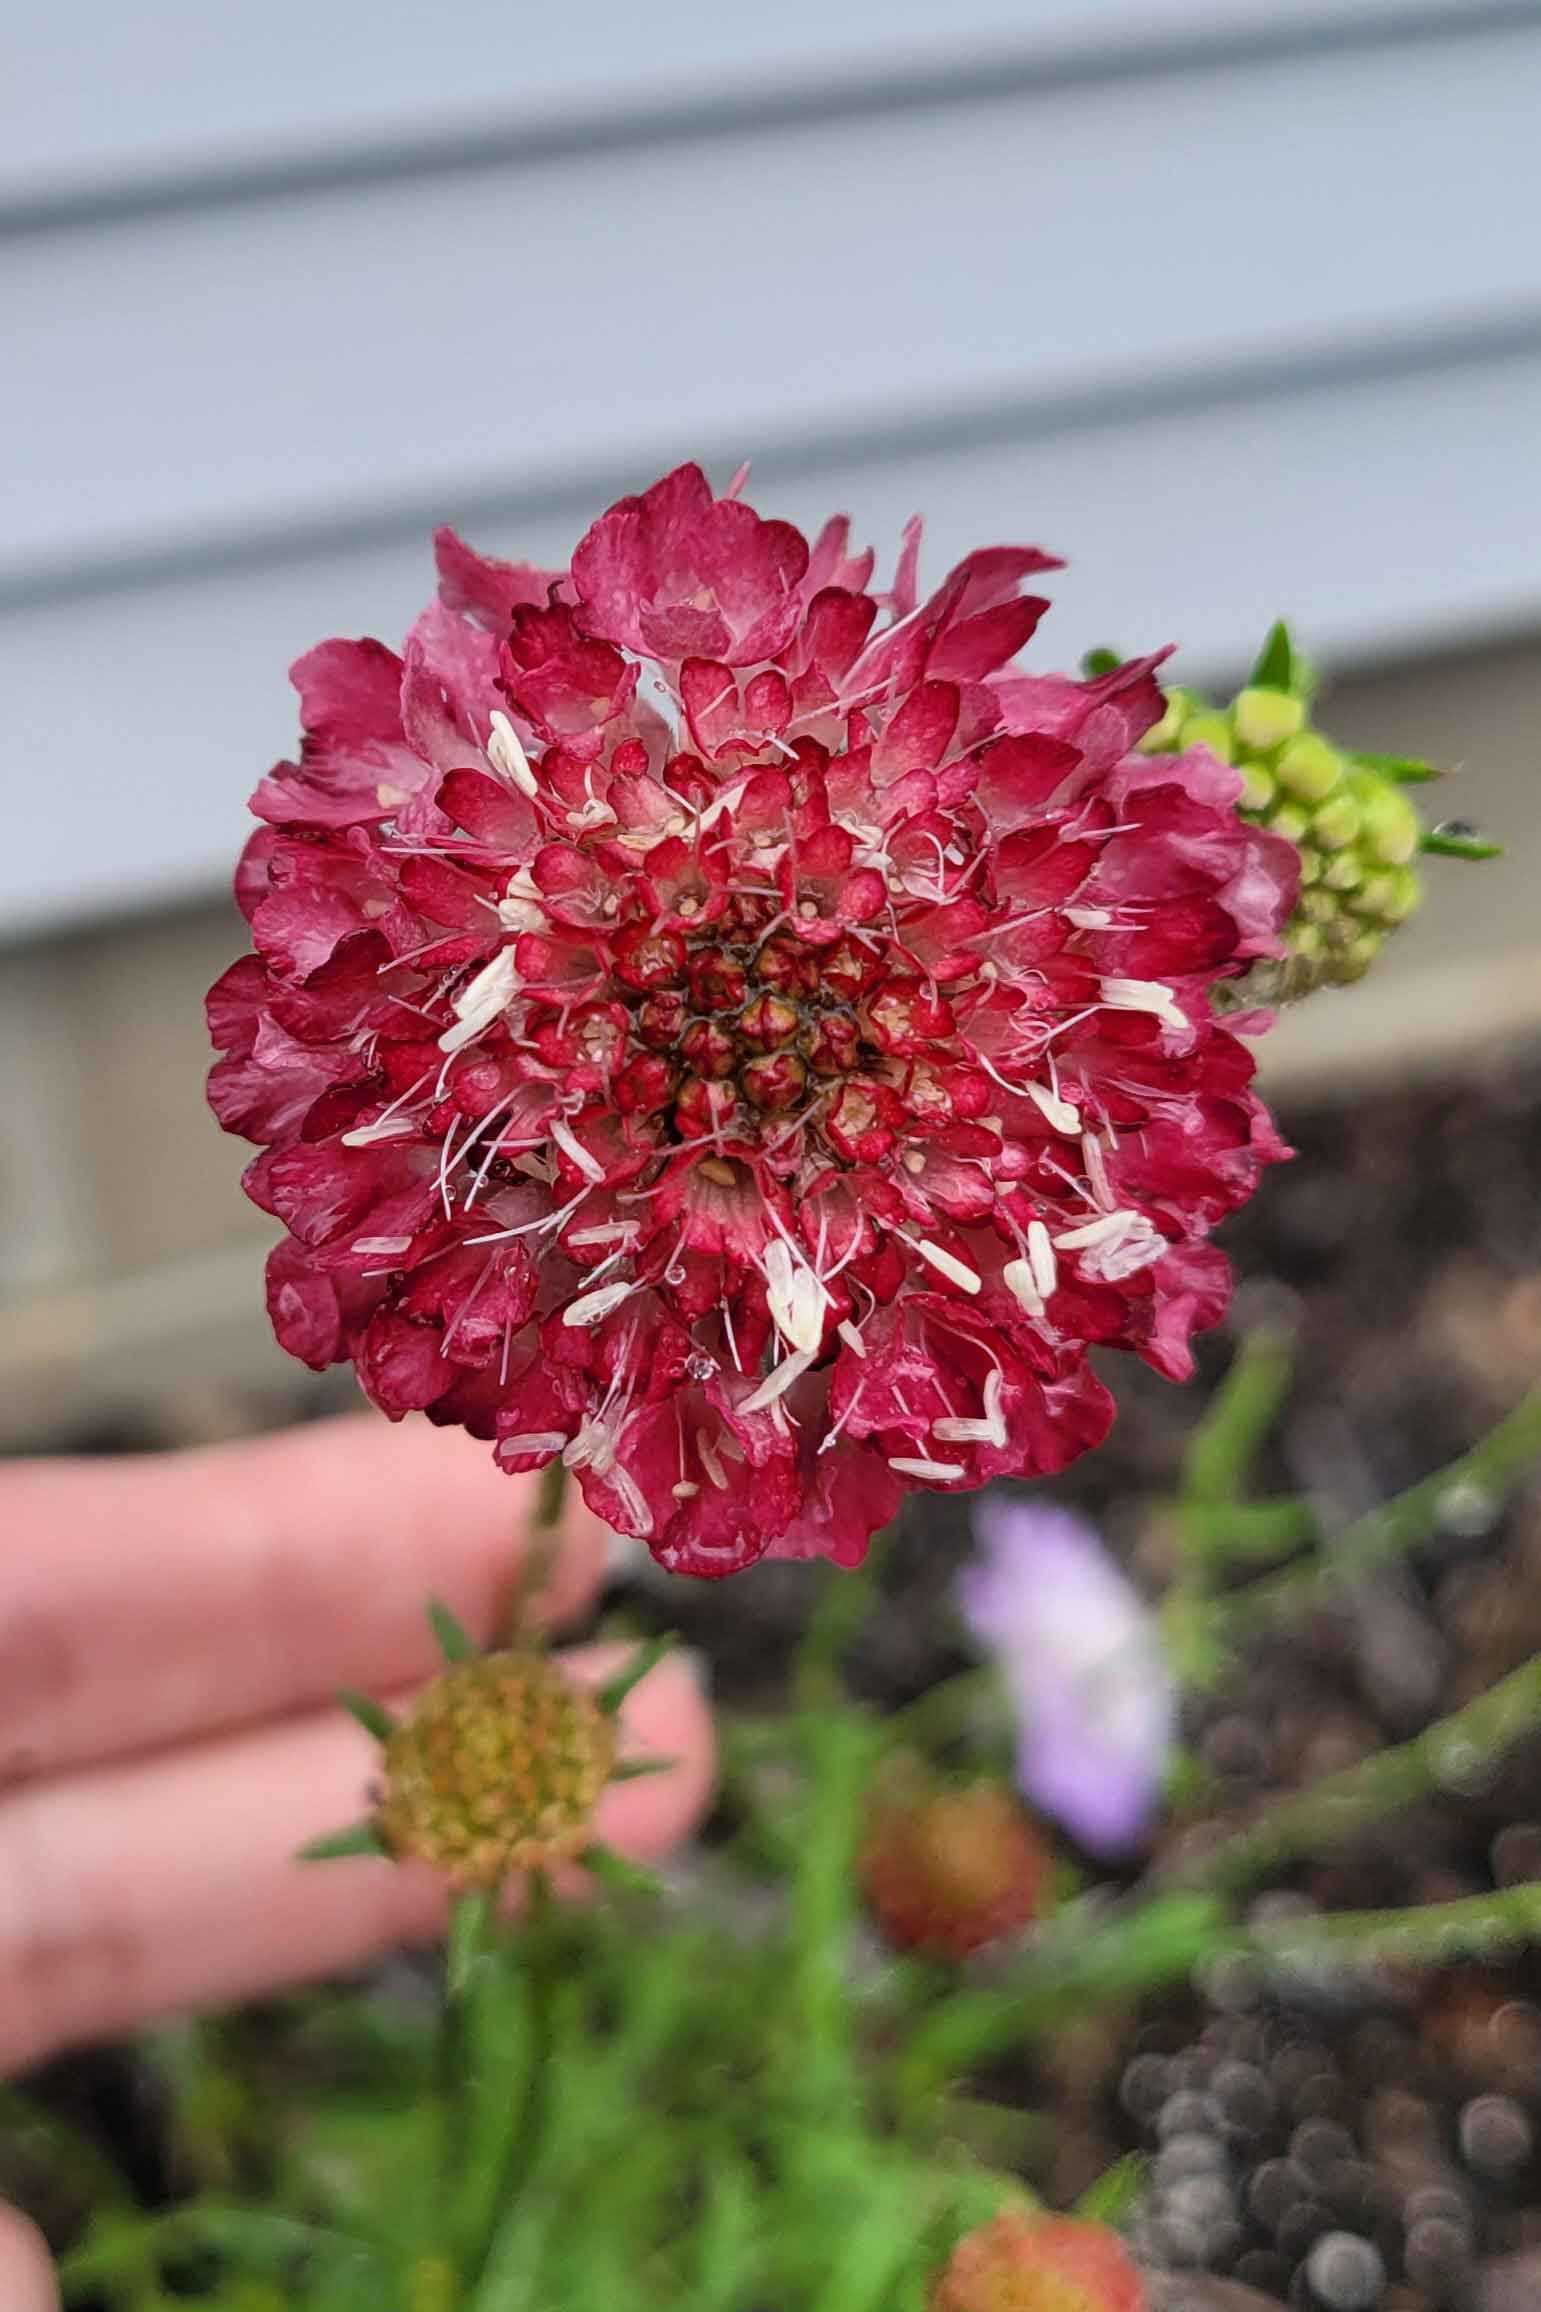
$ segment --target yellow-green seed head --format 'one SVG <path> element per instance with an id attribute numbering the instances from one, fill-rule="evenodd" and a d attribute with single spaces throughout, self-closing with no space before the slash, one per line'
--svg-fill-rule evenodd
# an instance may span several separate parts
<path id="1" fill-rule="evenodd" d="M 1405 866 L 1417 854 L 1422 830 L 1418 814 L 1397 785 L 1367 766 L 1356 766 L 1350 785 L 1360 812 L 1362 848 L 1370 860 L 1388 866 Z"/>
<path id="2" fill-rule="evenodd" d="M 1244 813 L 1254 816 L 1264 815 L 1277 796 L 1277 783 L 1271 772 L 1261 763 L 1243 762 L 1239 767 L 1242 780 L 1242 791 L 1239 806 Z"/>
<path id="3" fill-rule="evenodd" d="M 1183 748 L 1201 745 L 1227 765 L 1234 762 L 1236 753 L 1235 736 L 1229 716 L 1220 712 L 1209 711 L 1190 715 L 1183 720 L 1179 741 Z"/>
<path id="4" fill-rule="evenodd" d="M 593 1812 L 616 1763 L 616 1729 L 595 1698 L 572 1682 L 549 1656 L 510 1651 L 456 1662 L 432 1681 L 384 1742 L 383 1757 L 385 1792 L 376 1820 L 381 1837 L 393 1854 L 421 1858 L 462 1886 L 494 1886 L 510 1872 L 542 1868 L 576 1855 L 593 1842 Z"/>
<path id="5" fill-rule="evenodd" d="M 1232 712 L 1234 730 L 1241 747 L 1264 754 L 1304 730 L 1306 719 L 1306 706 L 1303 700 L 1280 690 L 1252 686 L 1242 690 L 1235 699 Z"/>
<path id="6" fill-rule="evenodd" d="M 1183 744 L 1182 730 L 1186 717 L 1204 711 L 1204 703 L 1197 694 L 1175 685 L 1167 694 L 1166 710 L 1161 719 L 1139 742 L 1140 751 L 1147 753 L 1177 752 Z"/>
<path id="7" fill-rule="evenodd" d="M 1357 840 L 1361 830 L 1361 813 L 1353 796 L 1345 792 L 1332 795 L 1313 810 L 1310 821 L 1312 840 L 1322 850 L 1334 852 L 1341 851 Z"/>
<path id="8" fill-rule="evenodd" d="M 1293 797 L 1306 802 L 1319 802 L 1331 794 L 1343 779 L 1345 766 L 1341 753 L 1317 733 L 1303 730 L 1280 750 L 1276 768 L 1279 784 Z"/>

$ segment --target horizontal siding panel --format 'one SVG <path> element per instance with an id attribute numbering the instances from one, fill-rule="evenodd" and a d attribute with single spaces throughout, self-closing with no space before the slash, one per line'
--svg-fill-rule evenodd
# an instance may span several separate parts
<path id="1" fill-rule="evenodd" d="M 553 8 L 508 0 L 465 0 L 435 11 L 399 0 L 330 0 L 319 16 L 312 0 L 242 0 L 211 9 L 207 0 L 152 0 L 128 9 L 111 0 L 76 0 L 74 5 L 28 10 L 11 26 L 0 93 L 0 208 L 378 152 L 394 143 L 448 144 L 467 135 L 545 134 L 584 123 L 599 132 L 696 109 L 858 90 L 865 96 L 930 75 L 953 80 L 996 66 L 1019 70 L 1112 62 L 1167 46 L 1189 49 L 1247 40 L 1405 27 L 1471 12 L 1470 0 L 1065 0 L 963 0 L 943 11 L 930 0 L 779 0 L 778 7 L 724 13 L 718 0 L 656 0 L 648 7 Z"/>
<path id="2" fill-rule="evenodd" d="M 904 517 L 918 505 L 930 513 L 928 572 L 977 542 L 1025 535 L 1071 554 L 1044 639 L 1054 664 L 1110 638 L 1131 649 L 1180 637 L 1189 673 L 1237 664 L 1278 609 L 1287 608 L 1324 658 L 1342 660 L 1541 621 L 1541 466 L 1532 452 L 1541 391 L 1541 350 L 1469 366 L 1348 382 L 1096 427 L 940 447 L 773 460 L 756 478 L 756 502 L 810 522 L 841 503 L 890 551 Z M 0 921 L 15 935 L 66 916 L 215 887 L 224 880 L 243 829 L 242 804 L 256 777 L 291 740 L 291 704 L 281 670 L 295 652 L 328 632 L 375 630 L 394 640 L 428 591 L 426 540 L 406 539 L 163 578 L 85 603 L 60 598 L 0 621 L 0 676 L 7 704 L 11 837 L 0 850 Z M 558 557 L 596 508 L 587 494 L 525 523 L 471 519 L 478 542 L 506 551 Z"/>
<path id="3" fill-rule="evenodd" d="M 1017 397 L 1061 402 L 1119 387 L 1154 391 L 1171 380 L 1506 311 L 1541 298 L 1540 25 L 1496 36 L 1182 74 L 1150 93 L 1123 80 L 616 151 L 301 194 L 12 240 L 0 247 L 0 292 L 14 335 L 1 392 L 7 438 L 28 443 L 0 543 L 0 583 L 71 569 L 97 555 L 361 516 L 492 486 L 515 490 L 658 458 L 697 441 L 745 453 Z"/>

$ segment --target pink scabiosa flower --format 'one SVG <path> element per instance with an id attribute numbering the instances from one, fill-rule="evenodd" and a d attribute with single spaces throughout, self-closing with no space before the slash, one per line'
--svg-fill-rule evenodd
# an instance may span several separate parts
<path id="1" fill-rule="evenodd" d="M 838 518 L 812 544 L 685 466 L 600 518 L 561 573 L 483 559 L 441 533 L 439 594 L 396 654 L 375 641 L 330 641 L 297 662 L 304 744 L 260 784 L 237 888 L 255 946 L 211 991 L 212 1102 L 222 1123 L 262 1145 L 245 1185 L 288 1232 L 269 1262 L 269 1307 L 281 1343 L 314 1367 L 350 1359 L 377 1406 L 471 1429 L 512 1472 L 562 1457 L 597 1512 L 676 1571 L 721 1575 L 768 1553 L 855 1560 L 910 1487 L 961 1490 L 1058 1469 L 1104 1435 L 1112 1408 L 1086 1351 L 1115 1343 L 1183 1376 L 1191 1331 L 1219 1317 L 1229 1280 L 1208 1233 L 1280 1152 L 1242 1044 L 1211 1013 L 1213 987 L 1274 947 L 1296 887 L 1292 849 L 1236 816 L 1237 777 L 1203 753 L 1166 759 L 1134 751 L 1165 705 L 1149 658 L 1087 682 L 1010 671 L 1046 605 L 1023 584 L 1055 564 L 1032 547 L 976 551 L 921 599 L 915 530 L 886 593 Z"/>

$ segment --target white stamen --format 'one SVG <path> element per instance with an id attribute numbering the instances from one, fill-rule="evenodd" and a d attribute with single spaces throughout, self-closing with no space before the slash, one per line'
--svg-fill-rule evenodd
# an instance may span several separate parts
<path id="1" fill-rule="evenodd" d="M 403 1253 L 409 1249 L 413 1241 L 411 1235 L 362 1237 L 354 1240 L 353 1249 L 355 1253 L 371 1255 L 393 1255 Z"/>
<path id="2" fill-rule="evenodd" d="M 567 1240 L 572 1246 L 586 1247 L 609 1243 L 624 1242 L 640 1232 L 640 1224 L 634 1221 L 625 1221 L 587 1227 L 572 1234 Z"/>
<path id="3" fill-rule="evenodd" d="M 1107 1006 L 1153 1014 L 1167 1027 L 1184 1034 L 1191 1024 L 1176 1002 L 1170 987 L 1158 981 L 1108 976 L 1101 981 L 1102 1000 Z"/>
<path id="4" fill-rule="evenodd" d="M 418 1128 L 412 1120 L 400 1115 L 383 1115 L 373 1122 L 353 1128 L 341 1135 L 341 1144 L 351 1147 L 368 1146 L 378 1141 L 412 1134 Z"/>
<path id="5" fill-rule="evenodd" d="M 743 1415 L 765 1411 L 776 1404 L 812 1364 L 816 1350 L 797 1350 L 781 1361 L 739 1409 Z"/>
<path id="6" fill-rule="evenodd" d="M 550 1125 L 550 1133 L 552 1138 L 584 1176 L 596 1183 L 604 1179 L 603 1167 L 577 1138 L 563 1118 L 555 1116 Z"/>
<path id="7" fill-rule="evenodd" d="M 456 1024 L 442 1033 L 438 1040 L 441 1049 L 450 1055 L 482 1033 L 507 1008 L 520 984 L 512 944 L 504 946 L 453 999 L 452 1007 L 457 1016 Z"/>
<path id="8" fill-rule="evenodd" d="M 1044 1301 L 1036 1286 L 1029 1261 L 1021 1257 L 1005 1264 L 1002 1271 L 1002 1281 L 1027 1314 L 1036 1318 L 1043 1315 Z"/>
<path id="9" fill-rule="evenodd" d="M 635 1282 L 615 1281 L 580 1296 L 563 1310 L 563 1325 L 570 1328 L 585 1327 L 601 1320 L 619 1306 L 638 1288 Z"/>
<path id="10" fill-rule="evenodd" d="M 987 1377 L 983 1389 L 983 1419 L 945 1418 L 931 1424 L 931 1435 L 941 1442 L 973 1442 L 986 1443 L 998 1449 L 1004 1448 L 1008 1442 L 1003 1409 L 1004 1384 L 999 1368 L 994 1368 Z"/>
<path id="11" fill-rule="evenodd" d="M 1068 1136 L 1076 1136 L 1081 1131 L 1081 1118 L 1079 1109 L 1045 1086 L 1030 1081 L 1025 1087 L 1028 1094 L 1052 1129 Z"/>
<path id="12" fill-rule="evenodd" d="M 547 920 L 542 906 L 536 901 L 521 894 L 509 893 L 498 901 L 496 911 L 501 927 L 514 933 L 544 929 Z"/>
<path id="13" fill-rule="evenodd" d="M 976 1271 L 930 1239 L 913 1239 L 901 1230 L 895 1232 L 942 1275 L 965 1291 L 974 1294 L 981 1291 L 983 1280 Z"/>
<path id="14" fill-rule="evenodd" d="M 502 710 L 493 709 L 490 718 L 491 727 L 486 749 L 487 756 L 494 769 L 531 799 L 538 795 L 538 785 L 522 744 L 510 720 Z"/>
<path id="15" fill-rule="evenodd" d="M 1095 1201 L 1105 1206 L 1111 1205 L 1113 1200 L 1111 1185 L 1108 1177 L 1102 1146 L 1092 1131 L 1082 1133 L 1082 1152 L 1088 1179 Z"/>
<path id="16" fill-rule="evenodd" d="M 729 1482 L 714 1443 L 702 1429 L 697 1432 L 696 1444 L 698 1456 L 708 1478 L 716 1489 L 728 1491 Z"/>
<path id="17" fill-rule="evenodd" d="M 692 1499 L 700 1494 L 700 1486 L 691 1480 L 680 1480 L 674 1484 L 671 1490 L 673 1498 L 682 1501 Z"/>
<path id="18" fill-rule="evenodd" d="M 779 1235 L 767 1247 L 763 1264 L 770 1312 L 777 1329 L 793 1350 L 810 1355 L 817 1352 L 822 1339 L 828 1296 L 814 1271 Z"/>
<path id="19" fill-rule="evenodd" d="M 617 815 L 608 805 L 596 797 L 590 796 L 580 808 L 568 810 L 565 815 L 568 823 L 575 831 L 582 832 L 594 826 L 612 823 Z"/>
<path id="20" fill-rule="evenodd" d="M 842 1320 L 836 1328 L 838 1336 L 850 1351 L 863 1361 L 867 1355 L 867 1350 L 859 1329 L 848 1320 Z"/>
<path id="21" fill-rule="evenodd" d="M 1115 919 L 1111 912 L 1103 908 L 1092 906 L 1065 909 L 1066 919 L 1079 929 L 1092 930 L 1106 929 L 1114 926 Z"/>
<path id="22" fill-rule="evenodd" d="M 888 1465 L 896 1474 L 914 1477 L 923 1481 L 942 1483 L 954 1482 L 967 1476 L 966 1466 L 958 1463 L 944 1462 L 921 1458 L 888 1457 Z"/>
<path id="23" fill-rule="evenodd" d="M 1057 1288 L 1057 1263 L 1047 1228 L 1041 1220 L 1034 1220 L 1027 1225 L 1027 1255 L 1035 1287 L 1045 1302 Z"/>
<path id="24" fill-rule="evenodd" d="M 500 1440 L 499 1449 L 501 1453 L 513 1455 L 553 1454 L 561 1452 L 567 1442 L 562 1432 L 537 1432 L 513 1435 Z"/>
<path id="25" fill-rule="evenodd" d="M 1104 1215 L 1054 1237 L 1053 1242 L 1056 1250 L 1071 1251 L 1115 1241 L 1126 1234 L 1131 1224 L 1139 1221 L 1141 1216 L 1131 1211 L 1120 1210 Z"/>

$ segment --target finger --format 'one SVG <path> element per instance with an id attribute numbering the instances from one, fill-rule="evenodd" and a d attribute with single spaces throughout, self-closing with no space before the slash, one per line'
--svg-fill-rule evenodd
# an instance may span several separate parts
<path id="1" fill-rule="evenodd" d="M 427 1674 L 434 1655 L 422 1608 L 427 1594 L 439 1594 L 481 1640 L 491 1635 L 529 1537 L 538 1480 L 505 1476 L 475 1441 L 416 1422 L 392 1426 L 372 1416 L 352 1416 L 265 1438 L 186 1453 L 15 1464 L 0 1475 L 0 1781 L 185 1740 L 319 1704 L 340 1684 L 399 1685 Z M 604 1530 L 569 1489 L 544 1609 L 549 1619 L 571 1613 L 594 1592 L 603 1568 Z"/>
<path id="2" fill-rule="evenodd" d="M 120 1763 L 47 1785 L 22 1787 L 0 1803 L 0 2070 L 28 2065 L 63 2046 L 118 2034 L 156 2015 L 242 1999 L 273 1987 L 354 1969 L 400 1943 L 432 1939 L 442 1928 L 446 1896 L 441 1880 L 419 1867 L 362 1859 L 307 1865 L 293 1859 L 302 1843 L 361 1814 L 378 1753 L 343 1714 L 326 1711 L 151 1759 Z M 713 1777 L 711 1714 L 689 1660 L 671 1655 L 637 1686 L 622 1712 L 626 1745 L 676 1762 L 666 1770 L 608 1788 L 596 1818 L 596 1837 L 643 1861 L 658 1857 L 688 1833 L 705 1806 Z M 627 1649 L 589 1648 L 568 1659 L 590 1681 L 612 1674 Z"/>
<path id="3" fill-rule="evenodd" d="M 0 2303 L 7 2312 L 58 2312 L 60 2301 L 54 2281 L 52 2264 L 40 2233 L 25 2217 L 10 2207 L 0 2203 Z"/>

